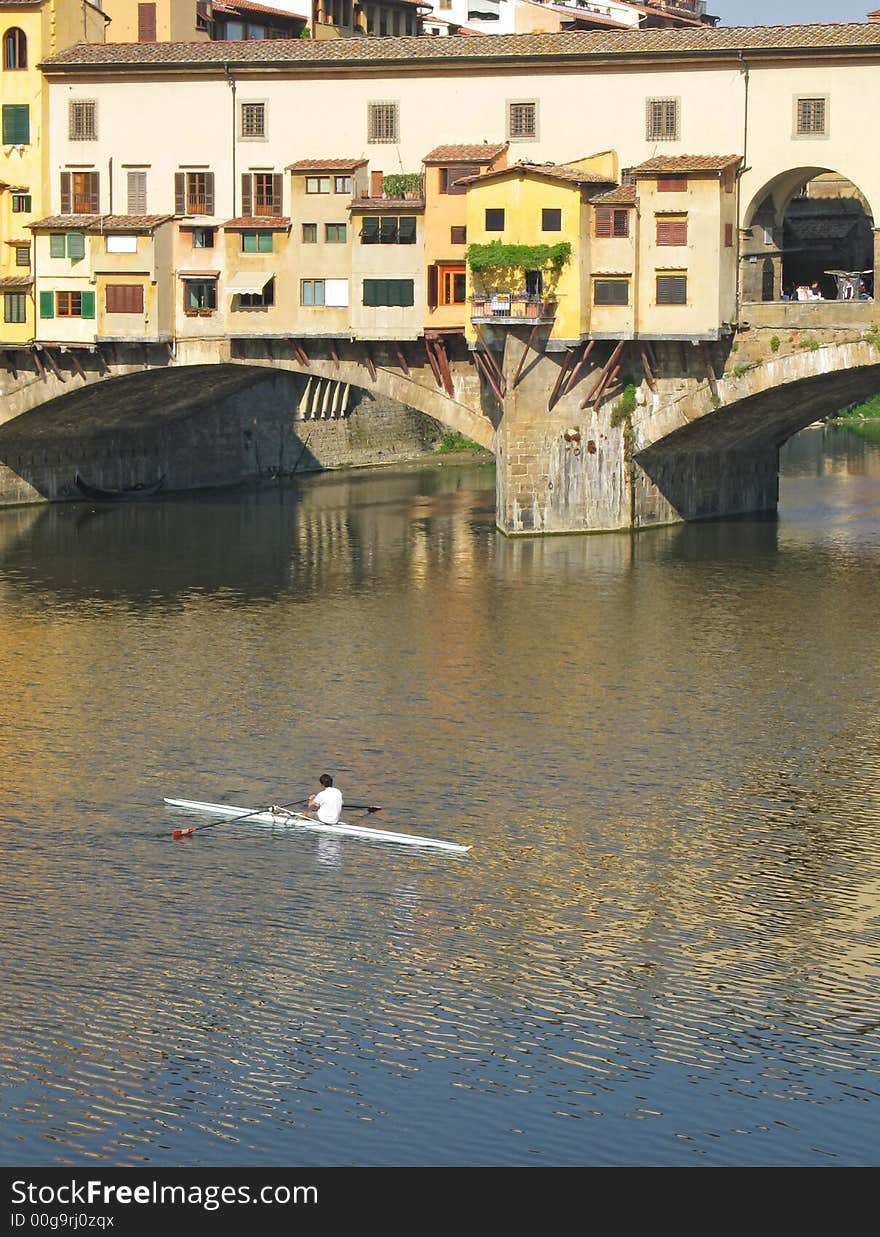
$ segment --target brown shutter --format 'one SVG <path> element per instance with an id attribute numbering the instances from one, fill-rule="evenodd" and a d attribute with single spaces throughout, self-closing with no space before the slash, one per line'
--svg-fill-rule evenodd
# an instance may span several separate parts
<path id="1" fill-rule="evenodd" d="M 215 178 L 213 172 L 205 172 L 205 214 L 213 217 L 215 206 L 215 193 L 214 186 Z"/>
<path id="2" fill-rule="evenodd" d="M 99 178 L 99 172 L 91 172 L 87 174 L 86 187 L 86 191 L 90 213 L 96 214 L 100 213 Z"/>
<path id="3" fill-rule="evenodd" d="M 378 198 L 382 196 L 382 189 L 383 171 L 371 171 L 370 176 L 370 193 L 371 197 Z"/>
<path id="4" fill-rule="evenodd" d="M 272 183 L 272 214 L 280 217 L 283 213 L 283 174 L 273 174 Z"/>
<path id="5" fill-rule="evenodd" d="M 253 215 L 253 178 L 251 174 L 242 174 L 241 183 L 241 215 L 245 217 L 249 217 Z"/>
<path id="6" fill-rule="evenodd" d="M 599 238 L 607 238 L 612 236 L 613 213 L 611 209 L 606 207 L 595 208 L 595 235 Z"/>
<path id="7" fill-rule="evenodd" d="M 67 172 L 61 172 L 61 202 L 60 209 L 62 215 L 71 214 L 71 173 Z"/>
<path id="8" fill-rule="evenodd" d="M 431 309 L 437 309 L 439 298 L 439 274 L 437 264 L 432 264 L 427 271 L 427 293 L 428 307 Z"/>
<path id="9" fill-rule="evenodd" d="M 678 246 L 687 244 L 687 222 L 683 220 L 669 220 L 657 219 L 656 241 L 657 245 L 671 245 Z"/>
<path id="10" fill-rule="evenodd" d="M 178 172 L 174 174 L 174 185 L 175 213 L 179 215 L 186 215 L 186 174 L 182 172 Z"/>
<path id="11" fill-rule="evenodd" d="M 734 238 L 733 235 L 733 223 L 725 223 L 725 247 L 732 247 Z"/>
<path id="12" fill-rule="evenodd" d="M 138 3 L 138 43 L 155 43 L 157 39 L 156 3 Z"/>

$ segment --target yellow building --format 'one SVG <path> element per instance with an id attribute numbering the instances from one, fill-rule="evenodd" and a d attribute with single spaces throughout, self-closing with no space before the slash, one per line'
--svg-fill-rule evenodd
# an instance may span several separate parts
<path id="1" fill-rule="evenodd" d="M 481 144 L 439 145 L 424 158 L 425 228 L 425 260 L 427 268 L 427 302 L 426 329 L 463 330 L 466 316 L 467 184 L 461 181 L 506 166 L 508 144 Z"/>
<path id="2" fill-rule="evenodd" d="M 597 155 L 563 164 L 519 164 L 469 179 L 467 197 L 468 293 L 473 302 L 466 330 L 468 339 L 477 339 L 476 325 L 493 322 L 497 324 L 525 317 L 552 323 L 550 338 L 577 342 L 590 329 L 588 304 L 590 196 L 616 183 L 617 161 L 612 151 Z M 488 247 L 498 247 L 497 260 Z"/>
<path id="3" fill-rule="evenodd" d="M 21 346 L 34 338 L 34 308 L 30 224 L 49 209 L 48 150 L 42 135 L 48 131 L 49 96 L 38 65 L 42 59 L 79 42 L 103 42 L 108 19 L 101 9 L 85 0 L 0 0 L 0 65 L 0 111 L 2 115 L 2 143 L 0 147 L 0 291 L 3 295 L 0 317 L 0 344 Z"/>
<path id="4" fill-rule="evenodd" d="M 284 38 L 300 38 L 307 24 L 306 17 L 249 0 L 154 0 L 103 0 L 103 7 L 111 22 L 108 40 L 114 43 L 199 42 L 211 40 L 238 40 Z"/>
<path id="5" fill-rule="evenodd" d="M 636 333 L 636 305 L 634 291 L 638 222 L 636 190 L 634 185 L 622 185 L 592 199 L 592 212 L 590 246 L 589 337 L 619 339 L 634 338 Z"/>

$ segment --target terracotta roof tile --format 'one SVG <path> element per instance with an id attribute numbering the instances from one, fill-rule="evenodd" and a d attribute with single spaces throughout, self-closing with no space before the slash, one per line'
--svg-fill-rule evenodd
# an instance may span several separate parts
<path id="1" fill-rule="evenodd" d="M 612 178 L 601 174 L 568 165 L 518 163 L 510 166 L 489 171 L 474 176 L 460 177 L 456 183 L 467 185 L 500 178 L 513 174 L 531 174 L 580 185 L 585 184 L 597 184 L 606 185 L 611 183 Z"/>
<path id="2" fill-rule="evenodd" d="M 622 185 L 596 197 L 589 199 L 592 205 L 605 205 L 634 206 L 636 202 L 636 186 Z"/>
<path id="3" fill-rule="evenodd" d="M 297 173 L 303 173 L 323 171 L 353 171 L 367 164 L 367 160 L 363 158 L 328 158 L 324 159 L 305 159 L 297 161 L 287 166 L 285 170 Z"/>
<path id="4" fill-rule="evenodd" d="M 305 16 L 281 9 L 270 7 L 248 0 L 216 0 L 212 7 L 214 12 L 226 12 L 235 13 L 243 11 L 263 14 L 288 20 L 299 20 L 307 25 L 309 19 Z"/>
<path id="5" fill-rule="evenodd" d="M 707 171 L 721 171 L 740 162 L 740 155 L 710 156 L 678 155 L 680 156 L 661 156 L 653 158 L 631 169 L 634 175 L 665 173 L 681 173 Z"/>
<path id="6" fill-rule="evenodd" d="M 442 145 L 437 147 L 424 157 L 423 162 L 427 164 L 468 163 L 480 164 L 489 163 L 508 148 L 508 143 L 493 144 L 485 143 L 477 144 Z"/>
<path id="7" fill-rule="evenodd" d="M 20 275 L 22 276 L 12 276 L 0 277 L 0 290 L 26 289 L 33 284 L 33 280 L 32 276 Z"/>
<path id="8" fill-rule="evenodd" d="M 140 232 L 151 231 L 160 224 L 172 219 L 173 215 L 153 215 L 131 216 L 84 214 L 48 216 L 27 225 L 31 230 L 63 229 L 97 233 L 113 231 Z"/>
<path id="9" fill-rule="evenodd" d="M 408 64 L 415 60 L 436 63 L 538 61 L 579 63 L 630 58 L 728 58 L 755 54 L 872 51 L 880 52 L 880 22 L 769 26 L 565 32 L 534 34 L 486 35 L 478 39 L 458 35 L 440 38 L 419 36 L 405 37 L 316 40 L 287 39 L 138 44 L 134 43 L 76 44 L 40 62 L 51 71 L 89 67 L 111 71 L 119 67 L 149 69 L 215 65 L 220 72 L 227 65 L 265 65 L 309 68 L 342 62 L 369 64 Z"/>
<path id="10" fill-rule="evenodd" d="M 385 197 L 381 198 L 362 198 L 352 200 L 350 207 L 352 213 L 374 213 L 386 211 L 397 213 L 416 214 L 424 212 L 425 208 L 425 202 L 424 198 L 411 199 Z"/>
<path id="11" fill-rule="evenodd" d="M 276 216 L 243 216 L 226 220 L 222 225 L 225 229 L 236 229 L 245 228 L 249 229 L 278 230 L 290 228 L 291 222 L 290 217 Z"/>

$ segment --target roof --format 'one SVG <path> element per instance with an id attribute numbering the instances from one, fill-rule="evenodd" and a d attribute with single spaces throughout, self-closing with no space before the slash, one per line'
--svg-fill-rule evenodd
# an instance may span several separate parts
<path id="1" fill-rule="evenodd" d="M 25 289 L 31 286 L 34 278 L 30 275 L 22 275 L 20 276 L 12 276 L 0 277 L 0 290 L 6 290 Z"/>
<path id="2" fill-rule="evenodd" d="M 252 12 L 280 18 L 286 21 L 301 21 L 307 25 L 309 18 L 283 9 L 270 7 L 248 0 L 214 0 L 212 7 L 214 13 L 221 12 L 227 12 L 236 13 L 242 11 Z"/>
<path id="3" fill-rule="evenodd" d="M 598 184 L 607 185 L 612 183 L 614 178 L 570 165 L 539 164 L 519 163 L 506 167 L 493 170 L 476 175 L 459 178 L 457 183 L 467 185 L 498 179 L 511 174 L 523 175 L 527 174 L 540 176 L 577 185 L 590 184 Z"/>
<path id="4" fill-rule="evenodd" d="M 243 216 L 227 220 L 222 226 L 227 229 L 250 229 L 277 230 L 290 228 L 291 222 L 290 217 L 276 216 Z"/>
<path id="5" fill-rule="evenodd" d="M 367 164 L 367 160 L 363 158 L 327 158 L 325 159 L 303 159 L 288 165 L 285 170 L 297 173 L 304 173 L 324 171 L 353 171 Z"/>
<path id="6" fill-rule="evenodd" d="M 400 198 L 382 197 L 380 198 L 366 198 L 356 199 L 351 202 L 350 208 L 352 213 L 374 213 L 387 211 L 399 214 L 417 214 L 425 211 L 425 198 L 406 199 Z"/>
<path id="7" fill-rule="evenodd" d="M 718 172 L 738 164 L 741 160 L 740 155 L 711 156 L 681 155 L 679 156 L 661 156 L 653 158 L 630 169 L 634 175 Z"/>
<path id="8" fill-rule="evenodd" d="M 111 231 L 132 232 L 140 232 L 151 231 L 160 224 L 173 218 L 171 214 L 132 216 L 89 214 L 70 214 L 45 217 L 26 226 L 33 230 L 73 230 L 85 232 L 103 233 Z"/>
<path id="9" fill-rule="evenodd" d="M 410 65 L 412 61 L 454 64 L 458 62 L 582 62 L 629 59 L 739 59 L 740 52 L 753 58 L 757 55 L 880 52 L 880 23 L 874 22 L 777 26 L 676 28 L 623 31 L 593 31 L 503 35 L 430 37 L 351 38 L 320 40 L 285 39 L 175 43 L 79 43 L 43 60 L 40 67 L 58 71 L 73 67 L 103 69 L 142 67 L 147 70 L 214 66 L 219 73 L 235 65 L 264 65 L 311 68 L 339 63 Z"/>
<path id="10" fill-rule="evenodd" d="M 484 142 L 480 144 L 441 145 L 437 147 L 424 157 L 423 162 L 427 164 L 446 164 L 457 163 L 484 164 L 489 163 L 508 148 L 509 143 L 492 144 Z"/>
<path id="11" fill-rule="evenodd" d="M 591 199 L 591 204 L 603 206 L 634 206 L 636 202 L 636 186 L 622 185 Z"/>

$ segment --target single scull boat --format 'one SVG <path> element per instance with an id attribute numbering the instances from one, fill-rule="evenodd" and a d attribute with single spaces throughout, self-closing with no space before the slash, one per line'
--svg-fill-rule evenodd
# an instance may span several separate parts
<path id="1" fill-rule="evenodd" d="M 439 839 L 384 830 L 339 821 L 335 824 L 325 824 L 311 817 L 281 809 L 249 809 L 231 805 L 167 798 L 163 802 L 170 807 L 176 807 L 195 812 L 205 812 L 220 817 L 247 819 L 249 823 L 266 826 L 288 828 L 337 836 L 350 836 L 378 842 L 390 843 L 457 853 L 467 853 L 472 847 Z"/>

